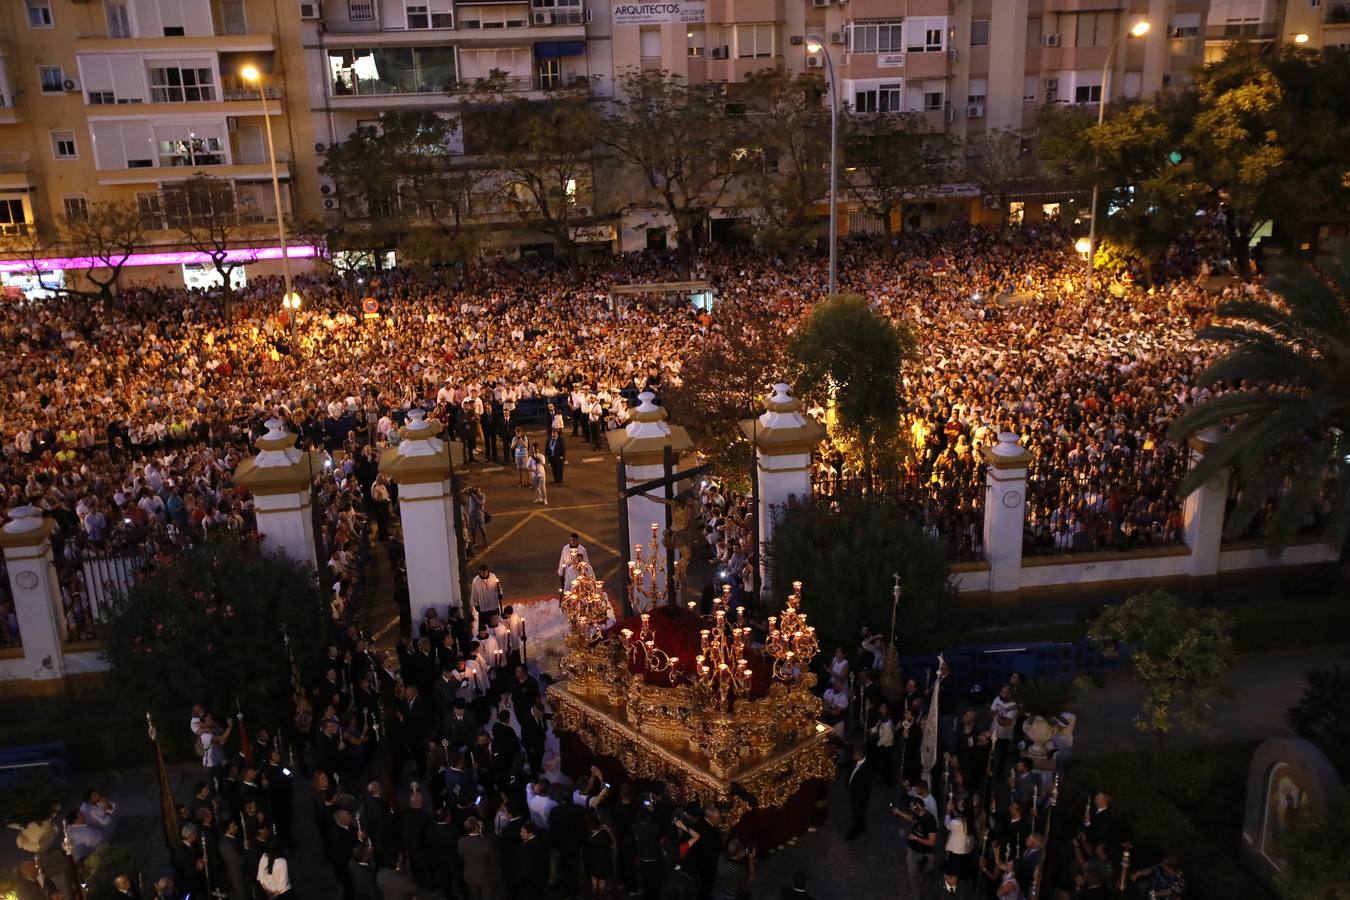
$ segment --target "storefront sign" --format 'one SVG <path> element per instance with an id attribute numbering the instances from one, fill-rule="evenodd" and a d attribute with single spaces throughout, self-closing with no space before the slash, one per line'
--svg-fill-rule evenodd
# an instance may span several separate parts
<path id="1" fill-rule="evenodd" d="M 905 53 L 895 53 L 893 54 L 880 54 L 877 58 L 877 68 L 902 68 L 905 64 Z"/>
<path id="2" fill-rule="evenodd" d="M 669 2 L 644 2 L 616 3 L 613 8 L 613 25 L 624 25 L 700 24 L 706 21 L 706 5 L 702 2 L 685 2 L 685 0 L 669 0 Z"/>

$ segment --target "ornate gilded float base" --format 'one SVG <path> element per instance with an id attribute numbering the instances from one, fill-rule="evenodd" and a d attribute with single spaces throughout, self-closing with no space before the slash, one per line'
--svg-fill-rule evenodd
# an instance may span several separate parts
<path id="1" fill-rule="evenodd" d="M 550 686 L 547 697 L 554 713 L 554 730 L 575 736 L 591 753 L 616 759 L 631 777 L 644 780 L 659 779 L 665 782 L 668 794 L 679 803 L 696 800 L 721 806 L 727 827 L 732 827 L 753 808 L 746 798 L 753 797 L 758 807 L 772 809 L 784 806 L 809 782 L 832 780 L 838 772 L 826 730 L 812 730 L 788 744 L 768 748 L 745 759 L 723 756 L 712 760 L 677 737 L 664 721 L 651 730 L 630 724 L 624 705 L 613 704 L 589 691 L 585 697 L 571 691 L 566 680 Z M 730 740 L 715 742 L 735 745 L 735 741 L 758 743 L 746 727 L 752 723 L 729 720 L 718 724 Z M 638 715 L 639 724 L 648 717 Z"/>

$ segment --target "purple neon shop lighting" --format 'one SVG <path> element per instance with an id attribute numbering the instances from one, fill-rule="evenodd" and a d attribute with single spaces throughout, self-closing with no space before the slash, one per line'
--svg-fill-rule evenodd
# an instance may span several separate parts
<path id="1" fill-rule="evenodd" d="M 0 272 L 9 273 L 33 272 L 35 268 L 43 271 L 64 270 L 75 270 L 106 267 L 105 263 L 91 257 L 73 257 L 69 258 L 48 258 L 36 260 L 0 260 Z M 124 265 L 128 267 L 135 267 L 163 265 L 212 264 L 211 256 L 201 251 L 175 251 L 151 253 L 135 253 L 128 256 Z M 283 250 L 278 246 L 257 248 L 239 248 L 226 251 L 226 261 L 240 263 L 281 259 Z M 312 244 L 286 247 L 286 257 L 293 259 L 313 258 L 316 254 L 316 249 Z"/>

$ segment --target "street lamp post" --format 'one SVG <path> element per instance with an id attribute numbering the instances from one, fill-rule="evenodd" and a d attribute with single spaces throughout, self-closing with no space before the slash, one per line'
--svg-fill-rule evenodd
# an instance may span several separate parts
<path id="1" fill-rule="evenodd" d="M 1109 98 L 1110 88 L 1110 76 L 1118 46 L 1122 37 L 1127 34 L 1132 37 L 1141 37 L 1149 31 L 1150 25 L 1148 21 L 1142 20 L 1133 25 L 1127 32 L 1117 32 L 1110 45 L 1102 71 L 1101 89 L 1099 97 L 1097 127 L 1104 125 L 1105 108 Z M 1091 197 L 1089 243 L 1087 266 L 1087 290 L 1092 291 L 1094 284 L 1095 256 L 1097 246 L 1097 217 L 1099 193 L 1099 185 L 1094 182 Z"/>
<path id="2" fill-rule="evenodd" d="M 290 335 L 293 351 L 296 345 L 296 322 L 297 312 L 300 307 L 300 297 L 294 293 L 287 249 L 286 234 L 276 156 L 265 89 L 260 71 L 253 65 L 243 67 L 240 73 L 244 80 L 257 85 L 262 106 L 272 183 L 284 282 L 283 308 L 287 310 Z"/>
<path id="3" fill-rule="evenodd" d="M 823 53 L 830 84 L 831 108 L 830 192 L 829 240 L 829 295 L 837 294 L 837 215 L 838 211 L 837 192 L 838 159 L 837 155 L 839 102 L 837 81 L 831 55 L 825 43 L 819 35 L 809 35 L 806 39 L 806 48 L 810 54 Z"/>

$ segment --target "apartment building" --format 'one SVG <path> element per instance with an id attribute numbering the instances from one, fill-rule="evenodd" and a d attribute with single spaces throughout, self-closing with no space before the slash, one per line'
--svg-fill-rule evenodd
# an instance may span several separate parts
<path id="1" fill-rule="evenodd" d="M 0 232 L 47 226 L 98 201 L 133 198 L 154 216 L 164 188 L 201 170 L 230 180 L 262 220 L 275 219 L 259 87 L 241 77 L 248 65 L 261 70 L 288 220 L 343 217 L 340 200 L 320 172 L 327 149 L 391 109 L 430 110 L 457 121 L 473 81 L 499 71 L 515 96 L 540 100 L 558 86 L 588 79 L 602 103 L 614 93 L 617 73 L 633 68 L 671 71 L 693 83 L 734 82 L 765 66 L 826 75 L 828 54 L 843 103 L 856 114 L 908 111 L 921 116 L 932 130 L 965 139 L 995 128 L 1033 129 L 1039 108 L 1048 103 L 1096 106 L 1106 83 L 1111 99 L 1147 96 L 1185 77 L 1217 47 L 1210 36 L 1264 36 L 1297 27 L 1318 42 L 1336 38 L 1345 0 L 378 0 L 9 0 L 0 12 Z M 620 250 L 638 249 L 668 225 L 660 211 L 616 203 L 608 216 L 589 195 L 581 200 L 596 221 L 585 237 Z M 947 185 L 916 202 L 911 225 L 990 215 L 971 186 Z M 547 240 L 521 231 L 499 210 L 471 198 L 470 215 L 499 226 L 488 240 L 496 252 Z M 200 281 L 207 273 L 175 263 L 139 272 L 167 283 Z M 158 217 L 155 239 L 166 250 L 183 249 L 167 217 Z M 876 228 L 858 209 L 840 215 L 842 229 Z M 1031 193 L 1021 201 L 1032 220 L 1047 206 Z M 248 264 L 246 274 L 276 271 L 275 260 Z M 810 52 L 811 37 L 819 38 L 823 52 Z"/>
<path id="2" fill-rule="evenodd" d="M 133 260 L 127 276 L 136 281 L 206 284 L 213 274 L 198 258 L 170 254 L 186 249 L 164 210 L 163 191 L 201 171 L 230 181 L 257 228 L 247 228 L 247 249 L 260 248 L 263 256 L 276 255 L 275 208 L 260 91 L 266 93 L 285 210 L 290 204 L 295 128 L 308 118 L 291 116 L 285 88 L 288 68 L 300 68 L 298 21 L 277 16 L 272 0 L 9 0 L 0 13 L 0 233 L 54 235 L 56 222 L 85 214 L 94 203 L 137 201 L 151 222 L 147 252 Z M 277 261 L 259 261 L 238 272 L 239 277 L 278 270 Z M 250 65 L 261 72 L 260 84 L 246 81 L 241 73 Z M 32 282 L 31 274 L 9 272 L 5 281 Z M 57 265 L 46 278 L 64 278 Z"/>
<path id="3" fill-rule="evenodd" d="M 1232 43 L 1239 40 L 1290 43 L 1313 48 L 1334 47 L 1350 49 L 1350 0 L 1211 0 L 1207 27 L 1205 31 L 1205 61 L 1220 59 Z"/>

